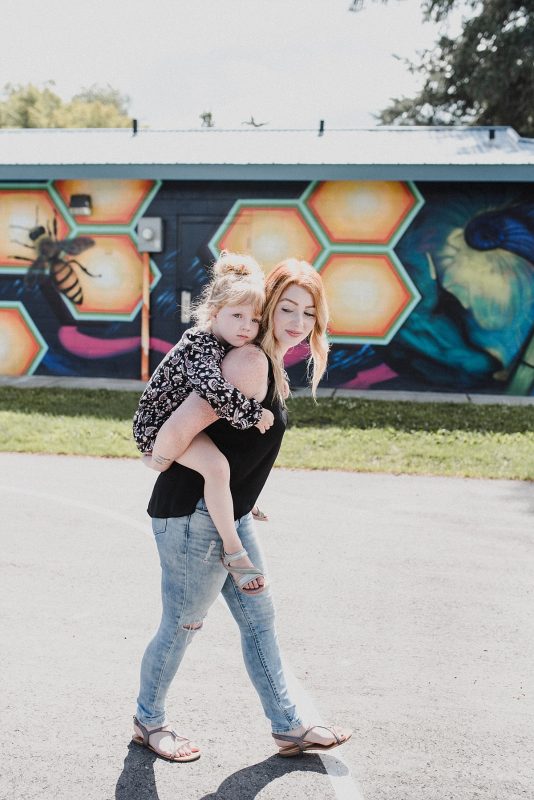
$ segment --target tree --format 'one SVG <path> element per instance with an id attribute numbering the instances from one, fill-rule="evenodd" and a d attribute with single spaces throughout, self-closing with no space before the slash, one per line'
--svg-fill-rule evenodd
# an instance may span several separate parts
<path id="1" fill-rule="evenodd" d="M 473 14 L 464 24 L 462 32 L 457 39 L 441 36 L 434 50 L 423 51 L 418 64 L 408 63 L 408 67 L 412 72 L 424 75 L 424 85 L 414 98 L 397 98 L 377 116 L 382 124 L 452 125 L 457 124 L 510 125 L 524 136 L 534 136 L 534 9 L 532 0 L 468 0 Z M 429 0 L 424 9 L 425 17 L 437 20 L 445 19 L 458 0 Z"/>
<path id="2" fill-rule="evenodd" d="M 128 113 L 129 98 L 110 86 L 104 87 L 92 86 L 83 90 L 67 102 L 63 102 L 59 96 L 52 90 L 53 82 L 47 82 L 40 88 L 32 84 L 24 85 L 5 84 L 0 101 L 0 128 L 82 128 L 105 127 L 129 127 L 132 123 Z"/>

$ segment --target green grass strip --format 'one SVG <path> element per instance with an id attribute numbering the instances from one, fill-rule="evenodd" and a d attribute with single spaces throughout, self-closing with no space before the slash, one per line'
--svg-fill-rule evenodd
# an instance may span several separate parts
<path id="1" fill-rule="evenodd" d="M 534 406 L 483 405 L 381 401 L 369 399 L 320 399 L 317 405 L 307 398 L 293 398 L 288 405 L 290 423 L 277 463 L 278 467 L 324 469 L 534 480 Z M 138 393 L 97 390 L 31 389 L 4 387 L 0 389 L 0 450 L 8 451 L 115 457 L 137 457 L 137 451 L 131 437 L 131 419 L 137 405 Z"/>

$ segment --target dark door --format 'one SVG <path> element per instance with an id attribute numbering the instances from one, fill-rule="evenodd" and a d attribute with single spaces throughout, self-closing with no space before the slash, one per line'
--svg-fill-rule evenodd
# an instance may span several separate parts
<path id="1" fill-rule="evenodd" d="M 223 220 L 222 216 L 206 215 L 179 215 L 177 223 L 177 259 L 176 282 L 176 298 L 178 306 L 178 339 L 185 330 L 193 324 L 190 315 L 190 306 L 198 297 L 203 287 L 210 280 L 209 266 L 214 262 L 215 258 L 208 245 Z"/>

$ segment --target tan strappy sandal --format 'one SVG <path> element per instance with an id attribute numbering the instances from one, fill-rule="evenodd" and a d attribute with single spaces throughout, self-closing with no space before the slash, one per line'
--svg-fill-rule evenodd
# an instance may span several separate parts
<path id="1" fill-rule="evenodd" d="M 132 741 L 149 749 L 161 758 L 171 762 L 190 762 L 200 759 L 201 751 L 193 752 L 189 755 L 177 755 L 177 752 L 184 743 L 190 743 L 189 738 L 178 735 L 174 730 L 168 730 L 163 726 L 149 730 L 134 716 L 134 724 L 142 731 L 142 737 L 135 735 L 132 737 Z M 150 736 L 160 732 L 164 732 L 172 737 L 174 745 L 174 752 L 170 755 L 159 750 L 150 744 Z"/>
<path id="2" fill-rule="evenodd" d="M 251 511 L 253 518 L 257 521 L 268 521 L 268 517 L 256 504 Z"/>
<path id="3" fill-rule="evenodd" d="M 306 730 L 301 736 L 293 736 L 285 734 L 272 734 L 273 738 L 280 740 L 289 742 L 291 744 L 279 749 L 278 754 L 283 757 L 288 757 L 297 756 L 305 751 L 310 750 L 327 751 L 335 748 L 347 742 L 352 737 L 352 730 L 338 730 L 332 725 L 313 725 Z M 305 739 L 309 732 L 316 728 L 320 728 L 326 730 L 334 737 L 335 741 L 327 745 L 324 745 Z"/>

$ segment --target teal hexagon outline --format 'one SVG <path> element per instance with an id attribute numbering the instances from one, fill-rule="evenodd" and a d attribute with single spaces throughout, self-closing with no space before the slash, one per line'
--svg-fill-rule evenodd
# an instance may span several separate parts
<path id="1" fill-rule="evenodd" d="M 49 348 L 48 344 L 40 332 L 28 311 L 21 301 L 0 301 L 0 308 L 8 308 L 18 310 L 24 321 L 40 348 L 33 360 L 28 370 L 23 374 L 31 375 L 40 363 Z"/>
<path id="2" fill-rule="evenodd" d="M 139 312 L 142 306 L 142 296 L 130 312 L 126 313 L 94 312 L 80 312 L 72 302 L 67 298 L 63 294 L 59 293 L 62 299 L 72 316 L 78 321 L 133 321 Z M 81 230 L 90 236 L 92 232 L 96 235 L 100 235 L 104 234 L 126 236 L 131 242 L 137 252 L 137 243 L 132 231 L 122 226 L 106 226 L 104 231 L 101 226 L 95 226 L 91 228 L 84 228 Z M 161 278 L 162 274 L 155 262 L 150 257 L 150 270 L 153 277 L 150 288 L 151 293 Z M 113 230 L 111 229 L 121 227 L 121 230 Z"/>
<path id="3" fill-rule="evenodd" d="M 316 180 L 311 182 L 301 195 L 299 201 L 305 206 L 316 221 L 316 223 L 321 229 L 329 247 L 338 252 L 342 252 L 337 248 L 350 248 L 353 253 L 352 247 L 365 248 L 362 252 L 367 252 L 371 253 L 376 252 L 375 248 L 394 248 L 403 234 L 424 205 L 425 200 L 421 192 L 413 181 L 395 181 L 407 186 L 415 201 L 414 204 L 397 226 L 391 236 L 388 242 L 381 244 L 350 242 L 339 243 L 332 241 L 328 235 L 327 231 L 323 229 L 319 219 L 314 215 L 312 210 L 307 203 L 311 195 L 317 186 L 325 181 Z"/>
<path id="4" fill-rule="evenodd" d="M 241 209 L 251 207 L 288 208 L 296 209 L 300 214 L 306 225 L 311 231 L 321 248 L 313 263 L 313 266 L 321 256 L 324 249 L 328 245 L 328 241 L 324 236 L 322 229 L 317 225 L 313 217 L 298 199 L 256 199 L 240 199 L 236 200 L 223 221 L 209 241 L 208 248 L 215 258 L 218 258 L 220 251 L 216 243 L 228 229 Z"/>
<path id="5" fill-rule="evenodd" d="M 50 190 L 51 181 L 44 181 L 41 183 L 0 182 L 0 192 L 4 190 L 18 189 L 25 190 L 41 190 L 46 192 L 50 198 L 53 206 L 57 206 L 56 199 L 54 195 Z M 13 265 L 3 265 L 0 261 L 0 275 L 15 275 L 20 276 L 25 274 L 24 270 L 29 268 L 24 266 L 17 267 Z M 75 227 L 71 223 L 71 217 L 69 213 L 65 213 L 65 208 L 58 208 L 68 229 L 69 233 L 67 238 L 71 238 Z"/>
<path id="6" fill-rule="evenodd" d="M 334 343 L 371 344 L 384 345 L 388 344 L 421 300 L 422 296 L 407 272 L 399 258 L 392 248 L 383 248 L 370 253 L 376 255 L 381 255 L 388 258 L 398 276 L 410 294 L 411 298 L 392 323 L 386 334 L 381 337 L 372 337 L 328 334 L 329 340 Z M 349 251 L 336 249 L 329 252 L 328 257 L 323 260 L 318 270 L 320 274 L 331 255 L 366 255 L 370 252 L 353 249 Z"/>
<path id="7" fill-rule="evenodd" d="M 50 194 L 56 203 L 71 222 L 70 226 L 77 236 L 82 235 L 82 231 L 102 232 L 106 231 L 117 233 L 126 233 L 135 234 L 135 229 L 139 219 L 148 207 L 161 187 L 162 183 L 161 179 L 155 179 L 153 187 L 148 192 L 142 200 L 137 210 L 129 223 L 121 224 L 112 224 L 100 223 L 92 225 L 80 225 L 70 213 L 63 199 L 57 190 L 54 185 L 54 180 L 50 180 L 47 185 Z"/>
<path id="8" fill-rule="evenodd" d="M 138 250 L 138 240 L 136 228 L 139 220 L 151 203 L 161 187 L 162 183 L 161 179 L 155 179 L 152 187 L 143 199 L 129 224 L 110 224 L 102 223 L 91 225 L 80 225 L 68 210 L 61 196 L 53 184 L 53 180 L 49 180 L 49 192 L 59 206 L 72 222 L 72 238 L 84 235 L 127 235 L 132 242 L 136 250 Z M 77 310 L 75 306 L 62 295 L 63 300 L 74 318 L 79 321 L 133 321 L 142 307 L 142 297 L 138 302 L 130 314 L 111 314 L 107 312 L 82 313 Z M 161 279 L 162 274 L 154 260 L 150 257 L 150 268 L 153 279 L 150 286 L 150 294 Z"/>

